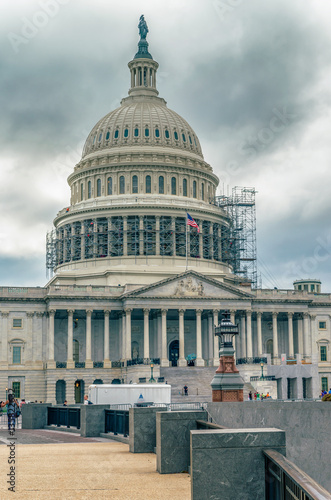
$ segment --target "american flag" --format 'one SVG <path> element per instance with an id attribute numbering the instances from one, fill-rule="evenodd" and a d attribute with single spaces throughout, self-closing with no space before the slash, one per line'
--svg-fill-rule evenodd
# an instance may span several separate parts
<path id="1" fill-rule="evenodd" d="M 189 225 L 196 228 L 198 233 L 200 232 L 200 230 L 198 225 L 192 217 L 187 213 L 187 225 Z"/>

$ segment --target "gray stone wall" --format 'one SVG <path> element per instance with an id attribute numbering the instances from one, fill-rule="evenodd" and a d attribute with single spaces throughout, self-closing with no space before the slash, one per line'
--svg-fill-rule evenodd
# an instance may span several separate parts
<path id="1" fill-rule="evenodd" d="M 47 404 L 37 404 L 32 403 L 28 404 L 22 405 L 22 429 L 43 429 L 47 424 L 47 407 L 51 405 Z"/>
<path id="2" fill-rule="evenodd" d="M 191 471 L 191 500 L 231 500 L 235 499 L 246 500 L 260 500 L 265 498 L 265 461 L 263 453 L 263 449 L 273 449 L 285 455 L 285 432 L 277 429 L 224 429 L 220 430 L 194 430 L 190 431 Z"/>
<path id="3" fill-rule="evenodd" d="M 156 446 L 156 412 L 164 411 L 164 407 L 148 407 L 146 408 L 130 408 L 129 413 L 129 426 L 130 430 L 129 439 L 130 452 L 135 453 L 153 453 Z"/>
<path id="4" fill-rule="evenodd" d="M 323 402 L 283 402 L 271 401 L 247 402 L 241 403 L 208 403 L 208 411 L 213 418 L 213 422 L 231 428 L 258 428 L 275 427 L 286 431 L 287 458 L 293 462 L 327 490 L 331 491 L 331 449 L 330 445 L 331 425 L 331 403 Z"/>
<path id="5" fill-rule="evenodd" d="M 99 437 L 101 433 L 105 433 L 105 409 L 109 409 L 111 405 L 85 405 L 80 405 L 81 429 L 80 433 L 82 437 Z"/>

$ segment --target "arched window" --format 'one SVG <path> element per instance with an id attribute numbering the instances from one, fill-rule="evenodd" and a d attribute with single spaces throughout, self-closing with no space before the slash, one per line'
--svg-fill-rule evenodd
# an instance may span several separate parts
<path id="1" fill-rule="evenodd" d="M 164 178 L 163 176 L 159 176 L 159 194 L 164 194 Z"/>
<path id="2" fill-rule="evenodd" d="M 137 137 L 139 136 L 139 129 L 137 126 L 134 130 L 134 136 Z"/>
<path id="3" fill-rule="evenodd" d="M 182 133 L 182 137 L 184 144 L 186 141 L 186 137 L 184 133 Z"/>
<path id="4" fill-rule="evenodd" d="M 156 128 L 155 131 L 155 137 L 158 138 L 160 137 L 160 133 L 158 128 Z"/>
<path id="5" fill-rule="evenodd" d="M 152 176 L 148 175 L 146 177 L 146 193 L 151 193 L 151 177 Z"/>
<path id="6" fill-rule="evenodd" d="M 75 362 L 79 362 L 79 341 L 75 339 L 73 339 L 73 361 Z"/>
<path id="7" fill-rule="evenodd" d="M 169 139 L 170 136 L 169 131 L 167 128 L 165 131 L 165 135 L 166 139 Z"/>
<path id="8" fill-rule="evenodd" d="M 102 136 L 102 132 L 101 132 L 98 139 L 98 142 L 101 142 Z"/>
<path id="9" fill-rule="evenodd" d="M 132 180 L 132 193 L 134 194 L 138 193 L 138 179 L 137 175 L 133 175 Z"/>
<path id="10" fill-rule="evenodd" d="M 120 183 L 120 194 L 125 194 L 125 180 L 124 176 L 120 176 L 119 185 Z"/>
<path id="11" fill-rule="evenodd" d="M 110 136 L 110 132 L 108 130 L 106 136 L 106 141 L 108 141 Z"/>
<path id="12" fill-rule="evenodd" d="M 171 182 L 171 193 L 172 195 L 176 195 L 177 194 L 176 183 L 176 178 L 174 177 L 172 177 Z"/>
<path id="13" fill-rule="evenodd" d="M 108 195 L 112 195 L 112 177 L 109 177 L 107 180 L 107 193 Z"/>
<path id="14" fill-rule="evenodd" d="M 125 128 L 124 133 L 124 138 L 127 138 L 129 134 L 129 132 L 128 128 Z"/>
<path id="15" fill-rule="evenodd" d="M 97 134 L 95 134 L 93 140 L 93 146 L 95 143 Z"/>
<path id="16" fill-rule="evenodd" d="M 84 193 L 84 188 L 83 183 L 81 183 L 80 188 L 80 195 L 81 201 L 83 201 Z"/>
<path id="17" fill-rule="evenodd" d="M 204 195 L 205 197 L 204 192 L 204 183 L 202 183 L 201 186 L 201 199 L 204 200 Z"/>
<path id="18" fill-rule="evenodd" d="M 189 136 L 189 141 L 192 146 L 192 139 L 190 135 Z"/>
<path id="19" fill-rule="evenodd" d="M 145 137 L 149 137 L 149 129 L 147 126 L 145 129 Z"/>
<path id="20" fill-rule="evenodd" d="M 197 196 L 197 184 L 195 180 L 193 182 L 193 198 L 196 198 Z"/>
<path id="21" fill-rule="evenodd" d="M 100 197 L 101 195 L 101 179 L 97 179 L 97 197 Z"/>
<path id="22" fill-rule="evenodd" d="M 91 181 L 88 181 L 88 198 L 91 198 L 92 196 Z"/>
<path id="23" fill-rule="evenodd" d="M 174 137 L 177 142 L 178 139 L 178 135 L 177 131 L 174 131 Z"/>
<path id="24" fill-rule="evenodd" d="M 183 196 L 187 196 L 187 179 L 184 178 L 183 181 Z"/>
<path id="25" fill-rule="evenodd" d="M 119 133 L 118 129 L 116 129 L 114 134 L 114 138 L 117 139 L 118 139 L 119 135 Z"/>

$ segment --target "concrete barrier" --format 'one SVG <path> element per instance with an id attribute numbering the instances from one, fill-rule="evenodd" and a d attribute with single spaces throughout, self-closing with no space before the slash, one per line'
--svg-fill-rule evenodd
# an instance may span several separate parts
<path id="1" fill-rule="evenodd" d="M 164 411 L 164 407 L 134 407 L 129 409 L 129 450 L 133 453 L 154 453 L 156 445 L 156 412 Z"/>
<path id="2" fill-rule="evenodd" d="M 101 405 L 81 405 L 80 410 L 81 428 L 80 433 L 82 437 L 99 437 L 101 433 L 105 433 L 105 409 L 109 409 L 111 405 Z"/>
<path id="3" fill-rule="evenodd" d="M 48 403 L 28 403 L 21 406 L 22 418 L 22 429 L 37 429 L 44 428 L 47 424 L 47 408 L 52 405 Z"/>

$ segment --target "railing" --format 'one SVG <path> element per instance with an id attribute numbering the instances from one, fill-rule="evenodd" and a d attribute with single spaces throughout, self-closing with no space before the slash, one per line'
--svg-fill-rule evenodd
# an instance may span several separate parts
<path id="1" fill-rule="evenodd" d="M 105 433 L 111 432 L 115 435 L 122 434 L 126 438 L 129 434 L 129 410 L 122 410 L 110 409 L 105 411 Z"/>
<path id="2" fill-rule="evenodd" d="M 127 366 L 142 365 L 151 365 L 149 364 L 159 365 L 160 363 L 160 358 L 134 358 L 136 359 L 127 360 Z"/>
<path id="3" fill-rule="evenodd" d="M 263 362 L 265 364 L 267 364 L 267 358 L 255 357 L 250 357 L 246 358 L 238 358 L 236 359 L 236 363 L 237 365 L 246 364 L 259 364 Z"/>
<path id="4" fill-rule="evenodd" d="M 100 361 L 98 362 L 93 362 L 93 368 L 103 368 L 104 364 L 101 360 L 101 363 Z"/>
<path id="5" fill-rule="evenodd" d="M 47 425 L 56 425 L 57 427 L 64 426 L 68 428 L 73 427 L 80 429 L 80 408 L 60 407 L 48 407 Z"/>
<path id="6" fill-rule="evenodd" d="M 75 368 L 85 368 L 85 362 L 77 362 L 76 360 L 75 364 Z"/>
<path id="7" fill-rule="evenodd" d="M 265 460 L 265 478 L 266 500 L 330 500 L 330 493 L 329 493 L 295 465 L 279 453 L 273 450 L 264 450 Z"/>
<path id="8" fill-rule="evenodd" d="M 116 360 L 118 361 L 112 361 L 111 364 L 112 368 L 120 368 L 124 366 L 124 363 L 122 361 Z"/>
<path id="9" fill-rule="evenodd" d="M 275 376 L 273 375 L 269 376 L 252 376 L 250 377 L 250 381 L 260 381 L 258 380 L 267 381 L 271 381 L 276 380 Z"/>
<path id="10" fill-rule="evenodd" d="M 62 362 L 56 361 L 56 368 L 66 368 L 67 366 L 67 362 Z"/>
<path id="11" fill-rule="evenodd" d="M 0 410 L 0 429 L 7 429 L 8 427 L 8 420 L 7 413 L 3 412 L 3 414 Z M 22 427 L 22 415 L 19 416 L 19 417 L 15 419 L 15 428 L 17 429 L 21 429 Z"/>

